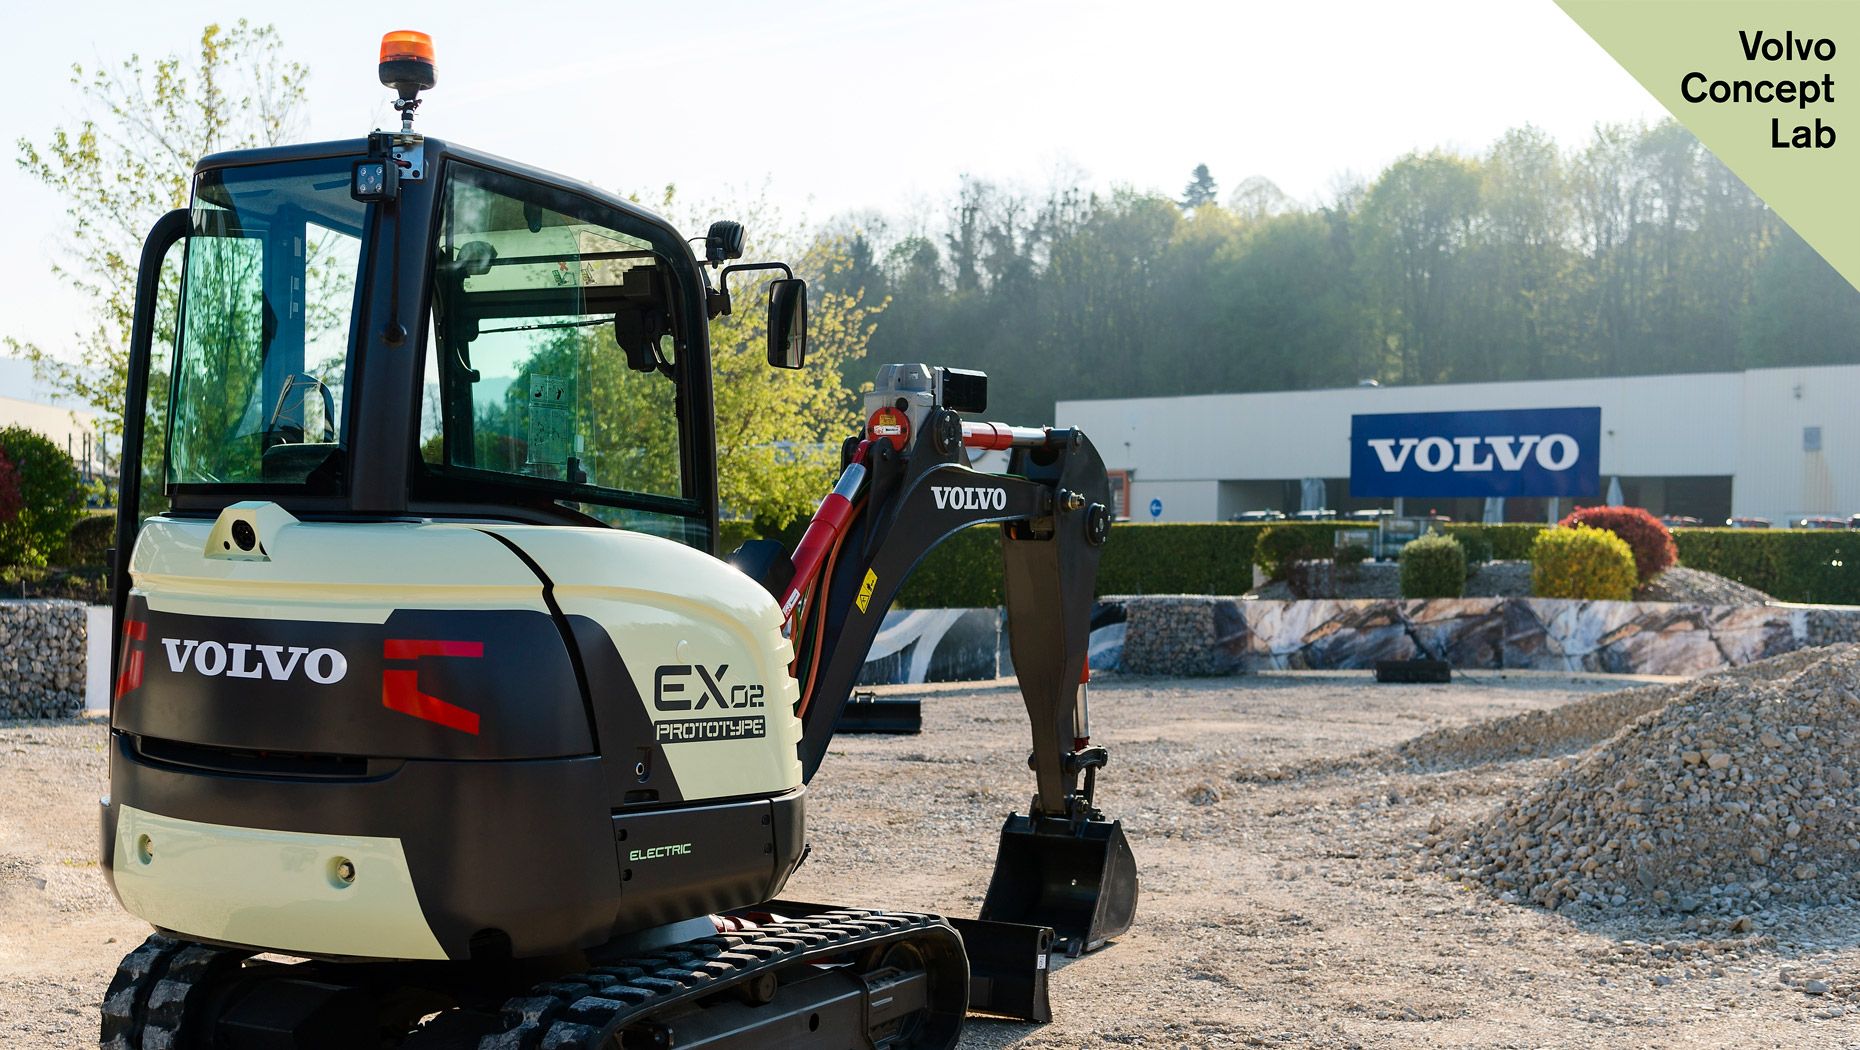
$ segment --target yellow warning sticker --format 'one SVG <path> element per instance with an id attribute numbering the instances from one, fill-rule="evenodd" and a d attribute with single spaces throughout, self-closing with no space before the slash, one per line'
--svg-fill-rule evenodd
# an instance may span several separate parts
<path id="1" fill-rule="evenodd" d="M 868 612 L 868 606 L 878 579 L 874 570 L 868 569 L 863 580 L 855 605 L 863 613 Z"/>

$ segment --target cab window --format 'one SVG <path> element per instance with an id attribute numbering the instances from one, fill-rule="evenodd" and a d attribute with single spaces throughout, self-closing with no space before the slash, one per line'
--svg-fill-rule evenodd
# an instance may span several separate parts
<path id="1" fill-rule="evenodd" d="M 580 202 L 571 195 L 490 171 L 454 164 L 446 180 L 434 266 L 434 288 L 421 417 L 420 458 L 428 474 L 441 480 L 522 487 L 612 524 L 700 544 L 703 516 L 690 490 L 677 396 L 685 335 L 671 273 L 669 234 Z"/>

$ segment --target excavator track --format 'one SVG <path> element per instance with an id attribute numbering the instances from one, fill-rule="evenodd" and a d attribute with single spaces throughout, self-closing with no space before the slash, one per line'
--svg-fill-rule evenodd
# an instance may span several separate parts
<path id="1" fill-rule="evenodd" d="M 946 921 L 935 915 L 836 909 L 695 940 L 547 982 L 504 1004 L 505 1031 L 482 1038 L 478 1050 L 600 1050 L 641 1047 L 849 1045 L 820 1030 L 824 1011 L 807 1004 L 845 1003 L 850 990 L 863 1002 L 852 1006 L 865 1039 L 856 1043 L 886 1050 L 954 1046 L 968 997 L 968 972 L 961 939 Z M 743 1017 L 706 1017 L 712 1008 L 694 1007 L 699 1000 L 714 1002 L 739 991 Z M 780 993 L 808 976 L 821 981 L 837 971 L 842 988 L 803 989 L 784 1005 Z M 756 1019 L 756 1010 L 771 1011 L 771 1017 Z"/>
<path id="2" fill-rule="evenodd" d="M 941 916 L 845 908 L 769 920 L 750 928 L 690 940 L 553 978 L 508 999 L 474 1024 L 458 1013 L 381 1045 L 417 1050 L 476 1046 L 477 1050 L 631 1050 L 636 1048 L 871 1047 L 877 1050 L 946 1050 L 957 1041 L 968 1002 L 969 974 L 962 939 Z M 103 1004 L 101 1050 L 239 1050 L 241 1024 L 222 1025 L 267 977 L 243 965 L 251 952 L 198 944 L 157 933 L 123 959 Z M 264 967 L 275 977 L 336 981 L 342 964 Z"/>

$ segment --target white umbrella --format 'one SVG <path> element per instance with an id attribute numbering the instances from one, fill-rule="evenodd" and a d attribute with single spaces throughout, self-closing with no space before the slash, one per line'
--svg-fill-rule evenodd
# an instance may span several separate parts
<path id="1" fill-rule="evenodd" d="M 1620 506 L 1624 504 L 1624 499 L 1619 476 L 1612 476 L 1610 482 L 1605 503 L 1610 506 Z"/>
<path id="2" fill-rule="evenodd" d="M 1482 518 L 1482 523 L 1503 523 L 1505 519 L 1504 515 L 1505 497 L 1487 497 L 1484 501 L 1484 508 Z"/>

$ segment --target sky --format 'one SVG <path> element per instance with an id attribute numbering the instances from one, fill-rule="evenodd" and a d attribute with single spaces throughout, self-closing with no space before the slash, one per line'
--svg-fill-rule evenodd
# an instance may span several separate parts
<path id="1" fill-rule="evenodd" d="M 305 139 L 350 138 L 394 121 L 375 69 L 381 32 L 412 27 L 434 36 L 439 76 L 416 122 L 422 131 L 649 199 L 674 182 L 685 199 L 720 202 L 766 196 L 789 221 L 821 221 L 846 213 L 882 212 L 908 224 L 933 220 L 964 174 L 1041 190 L 1059 180 L 1180 193 L 1195 164 L 1207 163 L 1224 192 L 1249 175 L 1264 175 L 1297 200 L 1323 200 L 1345 172 L 1366 179 L 1406 152 L 1440 146 L 1476 153 L 1509 127 L 1535 123 L 1569 147 L 1585 141 L 1596 122 L 1659 119 L 1661 107 L 1549 0 L 1309 0 L 1301 3 L 1018 0 L 711 2 L 360 4 L 137 2 L 14 5 L 0 69 L 0 142 L 37 141 L 85 116 L 68 67 L 190 51 L 205 24 L 245 19 L 277 25 L 291 56 L 311 69 Z M 7 164 L 0 173 L 14 237 L 0 260 L 0 335 L 67 345 L 86 307 L 48 273 L 63 232 L 60 200 Z"/>

